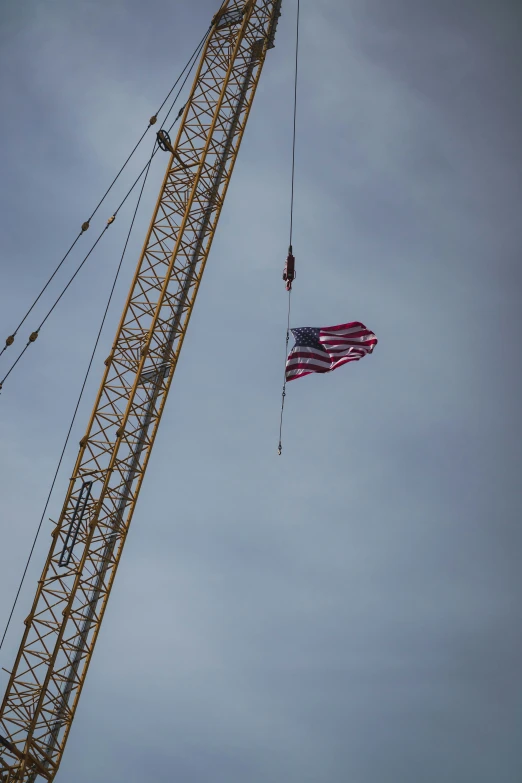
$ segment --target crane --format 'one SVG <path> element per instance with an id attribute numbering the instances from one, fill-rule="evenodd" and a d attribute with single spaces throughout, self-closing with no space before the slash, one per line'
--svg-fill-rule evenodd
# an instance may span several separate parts
<path id="1" fill-rule="evenodd" d="M 184 339 L 267 52 L 273 47 L 282 0 L 224 0 L 212 21 L 174 143 L 164 131 L 157 136 L 161 147 L 169 152 L 169 161 L 143 247 L 96 398 L 80 447 L 50 547 L 0 709 L 0 783 L 31 783 L 55 780 L 84 684 Z"/>

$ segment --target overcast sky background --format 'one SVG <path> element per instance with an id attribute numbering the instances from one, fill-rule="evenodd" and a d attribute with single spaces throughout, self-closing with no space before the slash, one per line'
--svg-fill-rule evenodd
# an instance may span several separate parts
<path id="1" fill-rule="evenodd" d="M 285 0 L 275 47 L 267 61 L 113 593 L 57 783 L 247 783 L 518 783 L 522 781 L 521 481 L 522 436 L 521 415 L 521 70 L 522 4 L 513 0 L 303 0 L 294 241 L 298 273 L 293 301 L 293 326 L 319 326 L 360 319 L 376 332 L 380 343 L 371 357 L 326 376 L 308 377 L 288 386 L 283 457 L 276 456 L 286 310 L 282 266 L 287 252 L 295 0 Z M 125 158 L 210 22 L 218 0 L 4 0 L 0 8 L 0 337 L 8 336 Z M 74 405 L 128 222 L 123 213 L 0 395 L 0 626 L 5 622 L 27 556 Z M 49 515 L 56 518 L 167 161 L 158 155 L 103 340 Z M 46 521 L 0 662 L 10 668 L 50 540 L 51 523 Z M 128 176 L 102 209 L 44 304 L 21 331 L 19 347 L 109 215 L 151 148 L 146 143 Z M 17 354 L 14 346 L 0 361 L 0 371 Z"/>

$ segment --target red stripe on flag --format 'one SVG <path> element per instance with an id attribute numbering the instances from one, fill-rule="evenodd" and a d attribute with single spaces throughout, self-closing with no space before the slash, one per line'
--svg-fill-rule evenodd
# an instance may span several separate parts
<path id="1" fill-rule="evenodd" d="M 337 332 L 345 330 L 360 329 L 367 330 L 366 326 L 360 322 L 350 322 L 350 323 L 332 326 L 320 328 L 320 332 Z"/>

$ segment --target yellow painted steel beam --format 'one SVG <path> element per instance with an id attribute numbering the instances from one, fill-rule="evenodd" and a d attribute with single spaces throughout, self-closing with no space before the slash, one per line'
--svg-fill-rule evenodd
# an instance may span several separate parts
<path id="1" fill-rule="evenodd" d="M 226 0 L 214 17 L 169 161 L 152 219 L 91 416 L 85 432 L 47 558 L 0 711 L 0 783 L 27 783 L 55 779 L 73 720 L 166 401 L 267 51 L 272 48 L 282 0 L 250 0 L 246 3 Z"/>

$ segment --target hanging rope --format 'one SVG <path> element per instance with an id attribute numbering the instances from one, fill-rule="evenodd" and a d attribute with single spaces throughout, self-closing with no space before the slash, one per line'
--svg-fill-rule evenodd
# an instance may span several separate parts
<path id="1" fill-rule="evenodd" d="M 294 202 L 295 163 L 296 135 L 297 101 L 298 71 L 299 41 L 300 7 L 300 0 L 297 0 L 296 42 L 295 59 L 294 97 L 293 124 L 292 160 L 291 187 L 290 225 L 289 252 L 292 253 L 293 220 Z"/>
<path id="2" fill-rule="evenodd" d="M 282 453 L 282 431 L 284 406 L 286 395 L 286 362 L 288 354 L 288 348 L 290 332 L 291 295 L 291 290 L 288 293 L 288 305 L 287 328 L 286 333 L 285 356 L 285 363 L 284 378 L 282 394 L 282 398 L 280 418 L 279 440 L 278 451 L 280 457 Z"/>
<path id="3" fill-rule="evenodd" d="M 288 300 L 287 328 L 286 333 L 285 356 L 285 367 L 281 406 L 278 454 L 282 455 L 282 434 L 284 407 L 286 395 L 286 364 L 290 334 L 291 297 L 292 287 L 292 281 L 295 277 L 293 250 L 293 224 L 295 181 L 295 161 L 296 137 L 297 100 L 299 45 L 300 9 L 300 0 L 297 0 L 296 35 L 294 89 L 293 124 L 292 151 L 291 186 L 290 217 L 289 244 L 289 252 L 283 278 L 287 280 Z"/>
<path id="4" fill-rule="evenodd" d="M 4 376 L 0 381 L 0 392 L 5 382 L 28 349 L 37 339 L 42 328 L 79 273 L 106 232 L 112 224 L 121 209 L 142 177 L 145 172 L 147 176 L 152 161 L 160 148 L 155 144 L 151 156 L 135 180 L 99 235 L 70 278 L 36 330 L 31 333 L 25 346 L 21 351 Z M 206 36 L 199 45 L 199 51 L 195 52 L 192 65 L 179 89 L 163 122 L 162 128 L 172 111 L 189 77 L 195 62 L 199 53 L 203 47 Z M 167 132 L 170 132 L 179 120 L 186 106 L 182 106 L 175 119 L 169 127 Z"/>
<path id="5" fill-rule="evenodd" d="M 141 201 L 153 157 L 152 155 L 146 167 L 145 174 L 120 260 L 115 275 L 97 335 L 73 414 L 72 418 L 51 484 L 51 485 L 30 551 L 22 575 L 6 625 L 0 643 L 0 650 L 2 649 L 21 591 L 43 523 L 47 510 L 69 441 L 86 385 L 112 300 L 135 221 Z"/>
<path id="6" fill-rule="evenodd" d="M 81 230 L 35 299 L 14 331 L 6 339 L 4 347 L 0 351 L 0 357 L 14 342 L 17 334 L 72 251 L 83 234 L 88 230 L 91 221 L 103 203 L 152 126 L 156 124 L 158 115 L 163 108 L 188 69 L 188 72 L 183 82 L 182 89 L 186 82 L 203 47 L 211 29 L 210 26 L 196 48 L 166 97 L 156 112 L 150 119 L 147 127 L 105 192 L 88 219 L 82 225 Z M 163 122 L 165 123 L 181 91 L 180 89 Z"/>
<path id="7" fill-rule="evenodd" d="M 145 174 L 122 253 L 116 272 L 94 345 L 66 437 L 51 484 L 37 529 L 6 624 L 0 643 L 0 650 L 2 649 L 27 573 L 57 479 L 70 438 L 98 346 L 112 300 L 143 194 L 152 161 L 158 150 L 157 141 L 149 160 L 138 176 L 115 212 L 113 218 L 121 208 L 141 178 Z M 190 59 L 192 64 L 162 123 L 163 128 L 189 77 L 191 72 L 208 36 L 208 30 Z M 39 328 L 43 325 L 101 238 L 113 221 L 111 218 L 98 238 L 47 315 Z M 181 116 L 186 106 L 182 106 L 173 122 L 168 129 L 169 134 Z M 157 113 L 161 110 L 179 82 L 179 77 L 174 86 L 161 106 Z M 30 343 L 30 341 L 24 349 L 14 364 L 16 365 Z M 0 389 L 2 388 L 3 380 L 0 384 Z M 14 366 L 9 370 L 8 376 Z M 130 160 L 130 155 L 125 164 Z M 110 187 L 104 197 L 108 194 Z M 97 208 L 101 205 L 103 198 Z"/>

